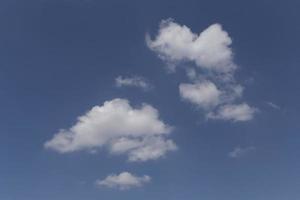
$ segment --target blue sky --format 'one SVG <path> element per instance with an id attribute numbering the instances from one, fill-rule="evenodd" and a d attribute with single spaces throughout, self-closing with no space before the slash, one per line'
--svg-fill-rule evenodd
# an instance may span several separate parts
<path id="1" fill-rule="evenodd" d="M 2 0 L 0 4 L 0 103 L 1 107 L 0 118 L 1 125 L 0 142 L 0 200 L 94 200 L 98 199 L 151 200 L 155 199 L 170 200 L 254 200 L 296 200 L 300 198 L 299 122 L 300 100 L 299 59 L 300 46 L 299 1 L 294 0 L 282 1 L 232 1 L 202 0 L 145 1 L 49 0 Z"/>

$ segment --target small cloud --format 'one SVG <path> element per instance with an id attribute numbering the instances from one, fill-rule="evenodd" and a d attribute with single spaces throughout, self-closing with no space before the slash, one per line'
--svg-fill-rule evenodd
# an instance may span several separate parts
<path id="1" fill-rule="evenodd" d="M 272 102 L 266 102 L 268 106 L 269 106 L 274 109 L 280 110 L 282 108 L 280 106 Z"/>
<path id="2" fill-rule="evenodd" d="M 118 76 L 115 80 L 115 85 L 118 87 L 135 87 L 140 88 L 144 90 L 148 90 L 154 87 L 143 77 L 138 76 L 126 77 Z"/>
<path id="3" fill-rule="evenodd" d="M 209 108 L 214 107 L 219 104 L 221 92 L 218 89 L 215 84 L 209 81 L 205 81 L 201 83 L 189 84 L 186 83 L 180 84 L 179 89 L 180 94 L 183 99 L 197 105 L 198 106 L 202 108 L 208 109 Z"/>
<path id="4" fill-rule="evenodd" d="M 135 187 L 140 187 L 147 183 L 148 183 L 151 181 L 151 177 L 147 175 L 146 175 L 139 177 L 128 172 L 123 172 L 118 175 L 117 174 L 113 174 L 108 176 L 104 179 L 102 180 L 97 180 L 95 184 L 99 187 L 104 187 L 113 188 L 121 190 L 126 190 L 131 189 Z"/>
<path id="5" fill-rule="evenodd" d="M 237 147 L 227 155 L 232 158 L 239 158 L 244 156 L 256 150 L 256 148 L 252 146 L 248 147 L 242 148 L 238 146 L 239 147 Z"/>
<path id="6" fill-rule="evenodd" d="M 247 104 L 245 103 L 241 103 L 243 104 L 232 105 L 234 104 L 229 105 L 225 105 L 223 106 L 215 113 L 212 112 L 208 113 L 207 117 L 213 119 L 215 119 L 230 120 L 235 122 L 240 121 L 247 121 L 253 119 L 255 113 L 258 112 L 258 109 L 251 107 Z"/>

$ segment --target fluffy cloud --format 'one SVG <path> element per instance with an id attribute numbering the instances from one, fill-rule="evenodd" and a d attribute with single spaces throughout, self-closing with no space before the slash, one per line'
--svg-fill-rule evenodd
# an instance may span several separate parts
<path id="1" fill-rule="evenodd" d="M 219 104 L 220 102 L 220 97 L 221 93 L 218 89 L 215 84 L 209 81 L 204 81 L 206 82 L 192 84 L 188 84 L 184 83 L 185 84 L 180 84 L 179 89 L 180 94 L 183 99 L 195 104 L 202 108 L 206 108 L 207 109 L 215 106 Z"/>
<path id="2" fill-rule="evenodd" d="M 114 100 L 104 102 L 103 106 L 96 106 L 94 107 L 84 115 L 79 117 L 75 125 L 66 130 L 61 130 L 55 134 L 53 138 L 45 143 L 45 147 L 61 153 L 67 153 L 82 150 L 95 151 L 103 147 L 107 148 L 112 154 L 127 154 L 130 161 L 144 161 L 158 158 L 163 156 L 169 151 L 176 150 L 176 146 L 173 141 L 167 138 L 172 129 L 172 128 L 159 119 L 159 114 L 157 110 L 150 105 L 144 104 L 139 108 L 133 108 L 126 99 L 112 99 Z"/>
<path id="3" fill-rule="evenodd" d="M 117 188 L 115 189 L 125 190 L 130 189 L 136 187 L 140 187 L 147 183 L 151 181 L 151 179 L 150 177 L 146 175 L 139 177 L 128 172 L 123 172 L 118 175 L 114 174 L 108 176 L 103 180 L 97 180 L 96 183 L 97 186 L 102 187 Z"/>
<path id="4" fill-rule="evenodd" d="M 194 33 L 186 26 L 180 25 L 169 19 L 161 22 L 158 33 L 153 40 L 147 35 L 146 40 L 149 48 L 158 54 L 159 57 L 168 63 L 177 65 L 183 62 L 191 62 L 196 65 L 186 67 L 186 74 L 192 83 L 183 83 L 179 85 L 179 93 L 182 99 L 195 105 L 203 110 L 205 116 L 210 119 L 216 119 L 236 121 L 246 121 L 252 119 L 257 110 L 245 103 L 239 103 L 238 100 L 243 97 L 244 87 L 237 82 L 234 77 L 237 66 L 233 60 L 233 53 L 230 47 L 232 40 L 227 32 L 223 30 L 221 24 L 213 24 L 199 34 Z"/>
<path id="5" fill-rule="evenodd" d="M 246 155 L 247 154 L 256 150 L 256 148 L 252 146 L 250 147 L 244 147 L 246 148 L 237 147 L 227 155 L 230 157 L 233 158 L 239 158 Z"/>
<path id="6" fill-rule="evenodd" d="M 254 115 L 257 111 L 257 109 L 255 108 L 250 107 L 248 104 L 244 103 L 236 105 L 225 105 L 219 108 L 219 110 L 215 112 L 217 113 L 210 112 L 207 116 L 209 117 L 207 118 L 218 119 L 228 120 L 237 121 L 247 121 L 252 119 Z"/>
<path id="7" fill-rule="evenodd" d="M 115 80 L 115 85 L 118 87 L 125 87 L 123 86 L 132 87 L 136 87 L 141 88 L 145 90 L 152 88 L 151 84 L 144 78 L 139 76 L 128 77 L 124 78 L 122 76 L 118 76 Z"/>
<path id="8" fill-rule="evenodd" d="M 158 53 L 161 58 L 169 62 L 174 63 L 174 62 L 191 61 L 195 63 L 199 67 L 219 72 L 227 72 L 232 70 L 236 67 L 232 60 L 233 54 L 230 46 L 232 41 L 227 32 L 223 30 L 221 24 L 213 24 L 199 34 L 193 33 L 188 27 L 180 25 L 169 19 L 161 22 L 159 31 L 155 39 L 151 40 L 148 35 L 146 39 L 149 48 Z"/>

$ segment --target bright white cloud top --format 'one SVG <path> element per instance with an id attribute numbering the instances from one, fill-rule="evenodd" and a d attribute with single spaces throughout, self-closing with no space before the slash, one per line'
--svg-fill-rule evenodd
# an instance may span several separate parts
<path id="1" fill-rule="evenodd" d="M 157 159 L 164 156 L 169 151 L 173 151 L 177 149 L 175 143 L 167 137 L 171 133 L 172 128 L 159 119 L 159 114 L 157 110 L 148 104 L 144 104 L 139 108 L 133 108 L 126 99 L 112 99 L 114 100 L 104 102 L 103 106 L 96 106 L 94 107 L 84 115 L 79 117 L 75 125 L 66 130 L 61 130 L 55 134 L 53 138 L 45 143 L 45 147 L 61 153 L 67 153 L 81 150 L 96 151 L 101 148 L 106 148 L 113 154 L 127 154 L 129 161 L 144 161 Z"/>
<path id="2" fill-rule="evenodd" d="M 150 48 L 154 51 L 158 53 L 160 57 L 172 63 L 175 62 L 190 61 L 194 62 L 199 67 L 220 72 L 227 72 L 232 70 L 236 67 L 232 60 L 233 55 L 232 51 L 230 47 L 232 41 L 227 32 L 223 30 L 221 24 L 214 24 L 210 26 L 205 30 L 199 34 L 193 33 L 188 27 L 180 25 L 176 23 L 169 19 L 170 20 L 163 20 L 160 25 L 160 28 L 158 34 L 154 40 L 151 40 L 150 37 L 147 37 L 147 43 Z"/>
<path id="3" fill-rule="evenodd" d="M 135 87 L 140 88 L 144 90 L 148 90 L 152 88 L 152 86 L 145 78 L 138 76 L 126 77 L 118 76 L 115 80 L 115 85 L 118 87 Z"/>
<path id="4" fill-rule="evenodd" d="M 139 177 L 128 172 L 123 172 L 118 175 L 114 174 L 107 176 L 105 179 L 96 181 L 96 185 L 99 187 L 105 187 L 118 189 L 123 190 L 127 190 L 136 187 L 140 187 L 147 183 L 148 183 L 151 181 L 151 177 L 150 177 L 147 175 L 146 175 Z"/>
<path id="5" fill-rule="evenodd" d="M 158 54 L 158 56 L 169 64 L 176 65 L 187 62 L 194 63 L 194 69 L 189 64 L 186 69 L 188 77 L 192 83 L 181 83 L 179 86 L 179 93 L 182 99 L 195 105 L 204 111 L 205 118 L 213 119 L 217 119 L 233 121 L 247 121 L 253 119 L 257 109 L 248 105 L 247 103 L 241 101 L 243 94 L 244 87 L 235 80 L 234 76 L 237 66 L 234 62 L 233 57 L 233 53 L 231 48 L 232 40 L 229 35 L 220 24 L 213 24 L 198 34 L 194 33 L 186 26 L 177 24 L 173 20 L 169 19 L 161 22 L 157 35 L 152 39 L 147 35 L 146 40 L 149 48 Z"/>

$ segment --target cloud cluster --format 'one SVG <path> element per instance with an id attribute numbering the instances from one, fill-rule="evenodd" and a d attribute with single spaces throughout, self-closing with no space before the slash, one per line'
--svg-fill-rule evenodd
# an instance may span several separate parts
<path id="1" fill-rule="evenodd" d="M 66 130 L 61 130 L 55 134 L 53 138 L 45 143 L 45 147 L 61 153 L 67 153 L 81 150 L 96 151 L 103 147 L 107 149 L 113 154 L 127 154 L 129 161 L 142 161 L 153 160 L 162 157 L 169 151 L 173 151 L 177 148 L 174 142 L 168 138 L 168 134 L 171 132 L 172 128 L 159 119 L 159 114 L 157 110 L 148 104 L 144 104 L 139 108 L 133 108 L 126 99 L 112 99 L 114 100 L 104 102 L 103 106 L 96 106 L 94 107 L 84 115 L 79 117 L 76 123 L 70 128 Z"/>
<path id="2" fill-rule="evenodd" d="M 168 19 L 161 22 L 157 35 L 153 40 L 148 34 L 146 40 L 148 47 L 170 66 L 174 68 L 179 64 L 188 63 L 183 65 L 187 73 L 188 81 L 179 84 L 179 94 L 183 101 L 191 103 L 204 112 L 205 118 L 210 119 L 226 120 L 235 122 L 252 120 L 258 109 L 250 106 L 242 99 L 244 87 L 235 80 L 235 72 L 238 66 L 234 62 L 234 55 L 231 48 L 232 40 L 228 33 L 224 30 L 220 24 L 213 24 L 198 34 L 192 32 L 189 27 L 175 23 L 172 19 Z M 159 118 L 159 111 L 150 105 L 144 103 L 139 107 L 132 107 L 127 99 L 121 99 L 117 98 L 96 106 L 78 118 L 75 124 L 69 128 L 60 130 L 48 141 L 44 144 L 45 148 L 54 150 L 60 153 L 68 153 L 79 151 L 97 152 L 98 150 L 105 149 L 112 155 L 126 155 L 131 162 L 154 160 L 163 157 L 169 152 L 177 149 L 176 144 L 169 138 L 172 128 Z M 114 188 L 124 190 L 142 186 L 152 180 L 148 175 L 137 176 L 128 172 L 123 172 L 119 174 L 112 174 L 101 180 L 97 180 L 95 184 L 100 187 Z M 152 85 L 144 78 L 139 76 L 124 77 L 118 76 L 115 80 L 116 87 L 136 87 L 145 90 L 151 89 Z M 238 158 L 255 150 L 254 146 L 243 148 L 237 147 L 227 155 L 232 158 Z M 269 102 L 268 105 L 276 109 L 281 109 L 276 104 Z"/>
<path id="3" fill-rule="evenodd" d="M 108 175 L 105 179 L 96 181 L 96 186 L 101 187 L 115 188 L 118 189 L 123 190 L 127 190 L 136 187 L 140 187 L 147 183 L 148 183 L 151 181 L 151 177 L 150 177 L 146 175 L 139 177 L 128 172 L 123 172 L 118 175 L 116 174 Z"/>
<path id="4" fill-rule="evenodd" d="M 217 119 L 235 121 L 246 121 L 252 119 L 257 110 L 256 108 L 249 106 L 246 102 L 239 102 L 243 95 L 243 86 L 236 82 L 234 76 L 237 66 L 233 60 L 233 53 L 231 48 L 232 40 L 227 32 L 225 32 L 220 24 L 213 24 L 198 34 L 194 33 L 186 26 L 177 24 L 173 20 L 169 19 L 161 22 L 158 33 L 153 40 L 147 35 L 146 40 L 149 48 L 158 54 L 158 56 L 169 64 L 176 65 L 185 62 L 190 62 L 194 63 L 194 68 L 186 68 L 188 78 L 190 79 L 191 83 L 181 83 L 179 86 L 179 93 L 182 99 L 195 105 L 204 111 L 206 117 L 210 119 Z"/>
<path id="5" fill-rule="evenodd" d="M 148 90 L 152 88 L 152 86 L 145 78 L 138 76 L 126 77 L 118 76 L 115 80 L 115 85 L 118 87 L 135 87 L 140 88 L 144 90 Z"/>

